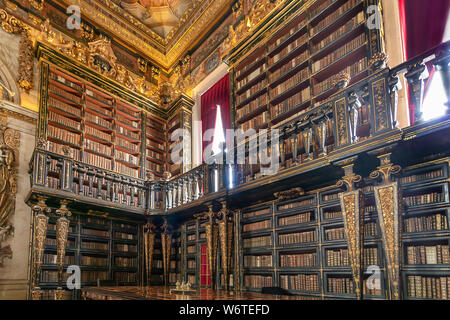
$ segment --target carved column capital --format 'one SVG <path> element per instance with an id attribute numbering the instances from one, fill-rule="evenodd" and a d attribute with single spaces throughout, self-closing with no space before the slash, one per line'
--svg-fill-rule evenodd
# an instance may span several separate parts
<path id="1" fill-rule="evenodd" d="M 391 148 L 386 149 L 380 149 L 372 153 L 375 154 L 380 161 L 380 164 L 375 171 L 371 172 L 370 177 L 372 179 L 381 179 L 385 185 L 392 181 L 393 176 L 401 172 L 402 168 L 398 165 L 391 164 Z"/>

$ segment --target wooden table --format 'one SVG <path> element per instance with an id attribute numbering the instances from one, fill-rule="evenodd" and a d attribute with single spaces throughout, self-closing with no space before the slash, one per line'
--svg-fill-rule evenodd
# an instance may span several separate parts
<path id="1" fill-rule="evenodd" d="M 145 287 L 133 286 L 123 286 L 119 287 L 90 287 L 82 288 L 82 295 L 83 299 L 102 300 L 303 300 L 308 297 L 294 296 L 287 296 L 263 294 L 254 292 L 240 292 L 220 290 L 204 289 L 199 289 L 193 294 L 171 294 L 168 292 L 176 287 L 154 286 Z"/>

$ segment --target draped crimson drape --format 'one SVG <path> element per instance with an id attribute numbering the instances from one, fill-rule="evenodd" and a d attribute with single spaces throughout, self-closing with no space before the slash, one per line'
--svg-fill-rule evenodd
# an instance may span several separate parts
<path id="1" fill-rule="evenodd" d="M 450 0 L 399 0 L 400 20 L 403 36 L 403 42 L 405 54 L 405 59 L 411 59 L 437 46 L 442 42 L 447 22 L 450 5 Z M 409 107 L 411 124 L 414 124 L 414 105 L 410 103 Z M 434 70 L 429 65 L 430 77 L 426 83 L 426 88 L 429 83 Z"/>
<path id="2" fill-rule="evenodd" d="M 224 130 L 229 129 L 230 127 L 230 118 L 229 95 L 229 74 L 227 74 L 207 91 L 201 96 L 201 106 L 202 128 L 202 138 L 206 130 L 215 128 L 215 124 L 217 108 L 217 105 L 220 105 L 222 121 Z M 206 146 L 213 142 L 212 141 L 202 141 L 202 155 Z"/>

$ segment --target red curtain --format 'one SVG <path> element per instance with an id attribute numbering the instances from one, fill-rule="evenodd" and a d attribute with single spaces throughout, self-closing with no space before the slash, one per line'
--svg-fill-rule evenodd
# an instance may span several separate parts
<path id="1" fill-rule="evenodd" d="M 200 285 L 203 286 L 211 286 L 211 275 L 209 270 L 208 261 L 207 246 L 203 244 L 202 246 L 201 244 L 201 259 L 200 263 L 201 267 L 200 274 Z"/>
<path id="2" fill-rule="evenodd" d="M 227 74 L 207 91 L 201 96 L 201 106 L 202 128 L 202 137 L 206 130 L 215 128 L 215 124 L 217 109 L 217 105 L 220 105 L 222 121 L 224 130 L 231 128 L 230 121 L 229 92 L 229 74 Z M 213 142 L 211 141 L 202 141 L 202 154 L 206 146 Z"/>
<path id="3" fill-rule="evenodd" d="M 437 46 L 442 42 L 450 7 L 450 0 L 399 0 L 400 20 L 403 36 L 403 41 L 406 59 L 411 59 Z M 411 102 L 409 106 L 411 124 L 414 124 L 414 106 Z M 431 66 L 429 66 L 430 75 L 434 74 Z M 431 76 L 426 84 L 430 83 Z"/>

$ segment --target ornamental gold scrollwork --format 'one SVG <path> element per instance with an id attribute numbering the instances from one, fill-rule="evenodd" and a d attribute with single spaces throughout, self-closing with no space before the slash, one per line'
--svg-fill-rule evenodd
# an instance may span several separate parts
<path id="1" fill-rule="evenodd" d="M 225 290 L 228 290 L 229 280 L 229 269 L 231 266 L 231 255 L 233 235 L 233 223 L 229 220 L 232 213 L 227 207 L 226 201 L 222 201 L 222 208 L 220 212 L 221 218 L 218 224 L 219 228 L 219 235 L 221 248 L 222 264 L 224 282 Z"/>
<path id="2" fill-rule="evenodd" d="M 389 298 L 396 300 L 400 299 L 400 292 L 399 288 L 400 276 L 400 259 L 399 255 L 400 247 L 400 232 L 401 218 L 399 202 L 399 187 L 397 182 L 394 182 L 388 185 L 375 187 L 374 190 L 379 222 L 381 231 L 387 267 L 388 283 L 389 284 L 388 288 Z"/>
<path id="3" fill-rule="evenodd" d="M 9 220 L 15 209 L 16 194 L 17 190 L 16 182 L 17 176 L 17 166 L 18 152 L 20 133 L 13 129 L 7 127 L 6 123 L 8 119 L 4 116 L 0 116 L 0 268 L 3 266 L 3 260 L 6 258 L 12 258 L 12 251 L 10 245 L 2 247 L 1 243 L 5 241 L 13 234 L 14 228 L 9 222 Z"/>
<path id="4" fill-rule="evenodd" d="M 60 202 L 60 208 L 56 211 L 56 215 L 59 217 L 56 223 L 57 252 L 57 260 L 56 262 L 58 270 L 58 289 L 54 299 L 58 300 L 62 299 L 63 289 L 62 291 L 63 281 L 63 272 L 65 253 L 66 253 L 67 239 L 69 230 L 70 220 L 67 218 L 71 216 L 71 213 L 67 207 L 68 201 L 64 200 Z"/>
<path id="5" fill-rule="evenodd" d="M 362 257 L 363 244 L 364 212 L 364 194 L 359 190 L 344 193 L 340 193 L 340 199 L 344 224 L 345 234 L 348 246 L 348 251 L 353 280 L 355 284 L 355 292 L 358 300 L 362 299 L 362 269 L 361 265 Z"/>
<path id="6" fill-rule="evenodd" d="M 19 48 L 20 52 L 19 57 L 19 78 L 18 82 L 20 87 L 28 91 L 33 87 L 33 80 L 34 58 L 34 51 L 32 42 L 29 31 L 25 28 L 21 33 L 20 47 Z"/>
<path id="7" fill-rule="evenodd" d="M 39 11 L 41 11 L 43 9 L 44 5 L 44 0 L 30 0 L 30 3 L 32 7 Z"/>
<path id="8" fill-rule="evenodd" d="M 305 192 L 303 188 L 299 187 L 288 190 L 279 192 L 275 192 L 274 195 L 274 197 L 278 199 L 280 201 L 288 200 L 296 198 L 305 194 Z"/>
<path id="9" fill-rule="evenodd" d="M 88 36 L 93 39 L 86 44 L 70 38 L 66 40 L 60 32 L 58 37 L 53 30 L 49 18 L 41 25 L 40 30 L 33 29 L 29 29 L 32 39 L 36 42 L 44 43 L 57 50 L 64 55 L 117 82 L 124 86 L 128 89 L 149 98 L 152 97 L 154 85 L 150 84 L 146 80 L 145 76 L 138 76 L 128 71 L 126 67 L 118 63 L 117 58 L 111 46 L 111 39 L 101 35 L 95 40 L 92 35 Z"/>
<path id="10" fill-rule="evenodd" d="M 152 261 L 154 248 L 156 227 L 149 221 L 144 227 L 144 249 L 145 265 L 147 281 L 146 280 L 147 285 L 150 285 L 151 272 L 152 268 Z"/>
<path id="11" fill-rule="evenodd" d="M 393 175 L 400 173 L 402 168 L 398 165 L 395 165 L 390 162 L 391 153 L 387 153 L 379 156 L 378 157 L 380 161 L 380 166 L 374 171 L 370 174 L 370 178 L 373 179 L 382 179 L 384 184 L 388 184 L 391 180 Z"/>
<path id="12" fill-rule="evenodd" d="M 242 19 L 237 26 L 230 25 L 228 37 L 224 41 L 222 45 L 223 52 L 225 52 L 224 56 L 232 49 L 242 40 L 247 36 L 252 33 L 255 29 L 273 10 L 281 5 L 286 0 L 256 0 L 247 16 Z M 243 5 L 241 1 L 240 1 L 234 5 L 233 11 L 234 19 L 236 20 L 242 15 L 243 9 Z"/>
<path id="13" fill-rule="evenodd" d="M 31 40 L 30 28 L 24 24 L 19 20 L 13 16 L 9 15 L 4 9 L 0 9 L 0 20 L 2 28 L 5 32 L 15 34 L 21 34 L 20 45 L 20 53 L 18 58 L 19 66 L 19 71 L 18 69 L 19 77 L 18 82 L 20 87 L 28 91 L 32 88 L 33 84 L 33 70 L 34 66 L 33 43 Z"/>
<path id="14" fill-rule="evenodd" d="M 211 284 L 213 288 L 215 288 L 216 270 L 216 263 L 218 239 L 218 233 L 216 221 L 216 214 L 213 210 L 212 205 L 210 205 L 208 215 L 209 220 L 205 227 L 206 239 L 207 244 L 208 260 L 208 266 L 210 271 L 211 279 Z"/>
<path id="15" fill-rule="evenodd" d="M 162 226 L 161 240 L 162 242 L 163 263 L 164 279 L 165 285 L 168 285 L 169 277 L 170 255 L 172 239 L 172 235 L 170 231 L 167 219 L 164 219 L 164 223 Z"/>
<path id="16" fill-rule="evenodd" d="M 401 171 L 401 167 L 391 163 L 391 154 L 389 151 L 393 146 L 374 151 L 380 155 L 377 156 L 380 161 L 380 166 L 369 176 L 373 179 L 379 180 L 379 185 L 374 187 L 374 192 L 379 222 L 387 267 L 388 298 L 395 300 L 400 299 L 400 257 L 399 253 L 401 249 L 401 204 L 399 200 L 401 197 L 401 190 L 397 181 L 392 182 L 393 176 Z"/>
<path id="17" fill-rule="evenodd" d="M 345 189 L 348 191 L 353 191 L 355 186 L 362 182 L 362 178 L 361 176 L 354 173 L 354 167 L 357 157 L 355 156 L 348 159 L 340 161 L 336 164 L 342 167 L 344 171 L 344 176 L 336 183 L 336 187 Z"/>

